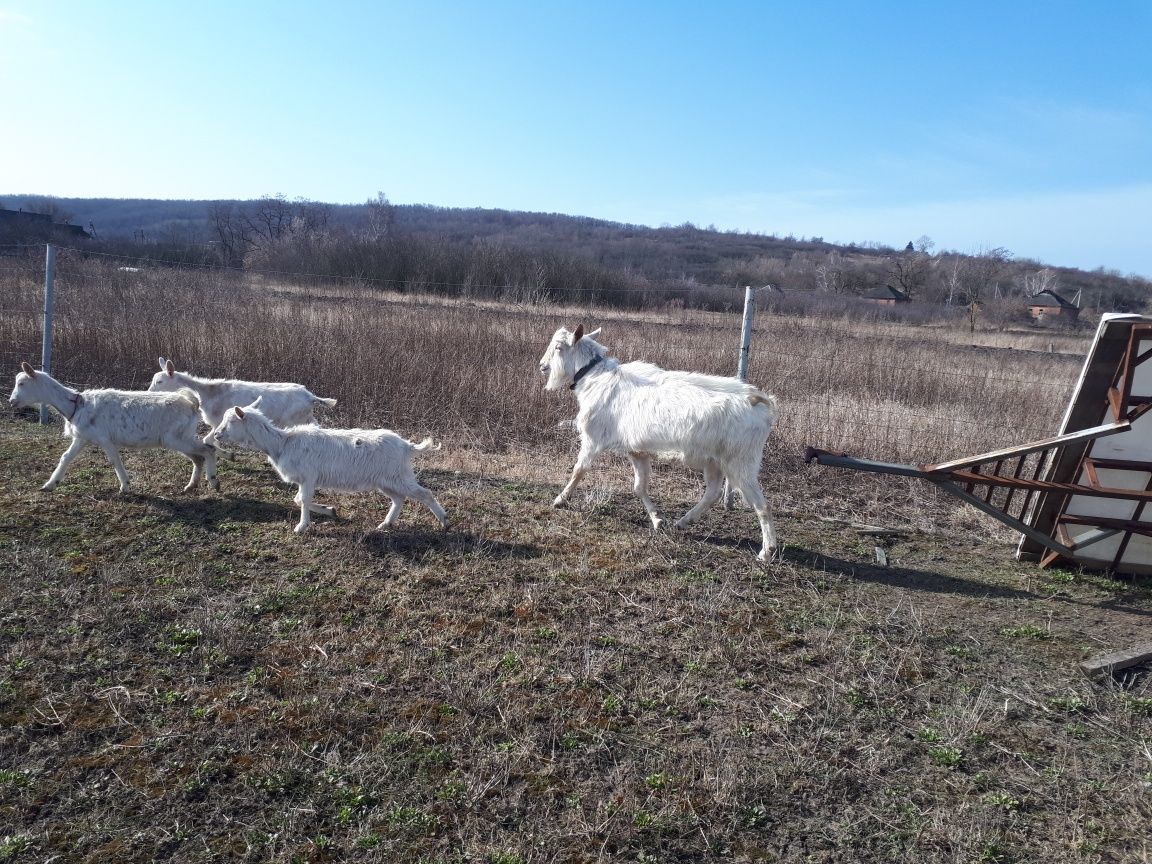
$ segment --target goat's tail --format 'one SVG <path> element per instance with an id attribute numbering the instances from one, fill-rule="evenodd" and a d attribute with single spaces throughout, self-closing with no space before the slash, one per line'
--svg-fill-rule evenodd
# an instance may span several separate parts
<path id="1" fill-rule="evenodd" d="M 195 391 L 189 388 L 181 388 L 175 392 L 191 405 L 194 410 L 199 410 L 201 406 L 200 398 Z"/>
<path id="2" fill-rule="evenodd" d="M 442 448 L 442 444 L 435 444 L 433 437 L 428 437 L 418 444 L 412 444 L 412 448 L 416 451 L 422 451 L 430 449 L 438 451 Z"/>
<path id="3" fill-rule="evenodd" d="M 754 408 L 759 405 L 765 405 L 769 410 L 769 415 L 771 422 L 774 422 L 778 414 L 778 403 L 775 396 L 759 390 L 754 389 L 747 397 L 750 403 Z"/>
<path id="4" fill-rule="evenodd" d="M 314 396 L 314 402 L 322 404 L 330 408 L 335 407 L 337 403 L 337 399 L 333 398 L 326 398 L 322 397 Z"/>

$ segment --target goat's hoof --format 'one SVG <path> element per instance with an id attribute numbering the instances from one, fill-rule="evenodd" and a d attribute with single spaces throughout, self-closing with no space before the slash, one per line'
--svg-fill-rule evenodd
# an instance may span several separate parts
<path id="1" fill-rule="evenodd" d="M 298 524 L 293 530 L 297 535 L 303 534 L 309 530 L 311 524 Z"/>
<path id="2" fill-rule="evenodd" d="M 756 559 L 763 563 L 770 563 L 777 560 L 781 557 L 779 547 L 773 547 L 766 550 L 761 550 Z"/>
<path id="3" fill-rule="evenodd" d="M 55 490 L 57 483 L 46 483 L 41 487 L 41 491 L 51 492 Z"/>
<path id="4" fill-rule="evenodd" d="M 677 530 L 682 531 L 687 530 L 691 523 L 682 518 L 674 523 L 674 526 Z"/>
<path id="5" fill-rule="evenodd" d="M 213 480 L 209 481 L 211 488 L 215 491 L 219 492 L 220 486 L 219 480 L 214 478 Z"/>
<path id="6" fill-rule="evenodd" d="M 553 508 L 562 508 L 566 506 L 568 502 L 566 498 L 562 496 L 558 496 L 552 503 Z"/>
<path id="7" fill-rule="evenodd" d="M 664 520 L 660 518 L 652 518 L 652 528 L 654 532 L 660 532 L 664 525 Z"/>

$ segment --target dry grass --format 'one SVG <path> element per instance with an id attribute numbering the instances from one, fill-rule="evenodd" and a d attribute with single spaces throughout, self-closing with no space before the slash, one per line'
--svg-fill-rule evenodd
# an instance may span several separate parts
<path id="1" fill-rule="evenodd" d="M 420 474 L 454 516 L 453 530 L 441 533 L 427 512 L 410 509 L 394 532 L 373 532 L 386 503 L 369 497 L 339 497 L 340 519 L 322 519 L 308 538 L 293 537 L 291 495 L 257 459 L 223 464 L 221 493 L 181 496 L 186 464 L 173 454 L 135 453 L 125 458 L 142 494 L 121 496 L 102 456 L 85 455 L 55 495 L 36 492 L 62 448 L 58 433 L 20 419 L 0 422 L 0 779 L 0 861 L 116 862 L 419 862 L 423 864 L 580 864 L 584 862 L 1131 862 L 1146 856 L 1152 766 L 1152 690 L 1146 675 L 1099 687 L 1075 671 L 1081 657 L 1144 639 L 1152 605 L 1149 588 L 1019 565 L 972 533 L 909 533 L 886 544 L 891 567 L 873 566 L 873 538 L 798 515 L 784 515 L 785 558 L 769 569 L 755 564 L 751 514 L 713 512 L 691 533 L 652 535 L 642 511 L 609 469 L 565 512 L 548 506 L 554 487 L 506 475 L 532 472 L 529 461 L 498 454 L 490 464 L 450 449 L 420 463 Z M 665 472 L 657 483 L 671 508 L 686 508 L 696 490 Z"/>
<path id="2" fill-rule="evenodd" d="M 567 444 L 555 426 L 573 413 L 572 401 L 543 393 L 534 366 L 548 336 L 559 324 L 604 326 L 603 340 L 622 360 L 643 359 L 670 367 L 731 375 L 737 363 L 739 315 L 687 310 L 648 312 L 505 305 L 383 293 L 347 284 L 313 286 L 225 272 L 158 269 L 125 273 L 108 264 L 62 259 L 58 277 L 58 316 L 54 366 L 60 376 L 83 386 L 142 386 L 161 354 L 200 374 L 272 380 L 301 380 L 317 392 L 341 399 L 332 423 L 383 424 L 413 435 L 431 433 L 457 446 L 492 452 Z M 1038 332 L 967 331 L 901 324 L 761 315 L 756 324 L 750 379 L 782 398 L 784 413 L 770 448 L 769 468 L 792 469 L 791 460 L 809 444 L 892 461 L 934 461 L 1029 441 L 1053 433 L 1077 372 L 1087 338 Z M 4 291 L 0 338 L 9 367 L 39 356 L 39 279 L 33 272 L 0 271 Z"/>

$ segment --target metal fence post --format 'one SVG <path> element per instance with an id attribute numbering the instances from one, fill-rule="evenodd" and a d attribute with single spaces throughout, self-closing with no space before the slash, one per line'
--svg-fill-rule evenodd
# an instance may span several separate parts
<path id="1" fill-rule="evenodd" d="M 747 381 L 751 339 L 755 307 L 755 290 L 750 286 L 746 286 L 741 336 L 741 344 L 738 362 L 737 377 L 742 381 Z M 723 509 L 730 510 L 732 505 L 729 481 L 725 477 L 722 495 Z"/>
<path id="2" fill-rule="evenodd" d="M 755 307 L 754 290 L 751 286 L 746 286 L 741 339 L 741 345 L 738 364 L 737 377 L 742 381 L 747 381 L 750 347 Z"/>
<path id="3" fill-rule="evenodd" d="M 44 313 L 41 366 L 41 370 L 51 375 L 51 366 L 54 296 L 54 284 L 56 253 L 55 247 L 49 243 L 46 247 L 45 278 L 44 287 Z M 48 424 L 50 418 L 47 406 L 42 403 L 40 409 L 40 425 Z"/>

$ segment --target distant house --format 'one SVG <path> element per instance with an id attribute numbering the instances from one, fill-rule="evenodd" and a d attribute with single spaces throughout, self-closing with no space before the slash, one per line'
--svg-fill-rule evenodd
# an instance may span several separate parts
<path id="1" fill-rule="evenodd" d="M 65 243 L 83 239 L 89 239 L 91 235 L 80 226 L 53 222 L 51 215 L 20 210 L 0 209 L 0 245 L 9 247 L 22 244 L 57 243 Z"/>
<path id="2" fill-rule="evenodd" d="M 1030 318 L 1038 322 L 1053 321 L 1074 322 L 1078 320 L 1080 308 L 1065 299 L 1054 291 L 1046 289 L 1030 297 L 1028 301 Z"/>
<path id="3" fill-rule="evenodd" d="M 900 303 L 906 303 L 911 301 L 911 297 L 904 292 L 890 285 L 885 285 L 884 287 L 874 289 L 862 295 L 862 299 L 877 305 L 894 306 Z"/>

